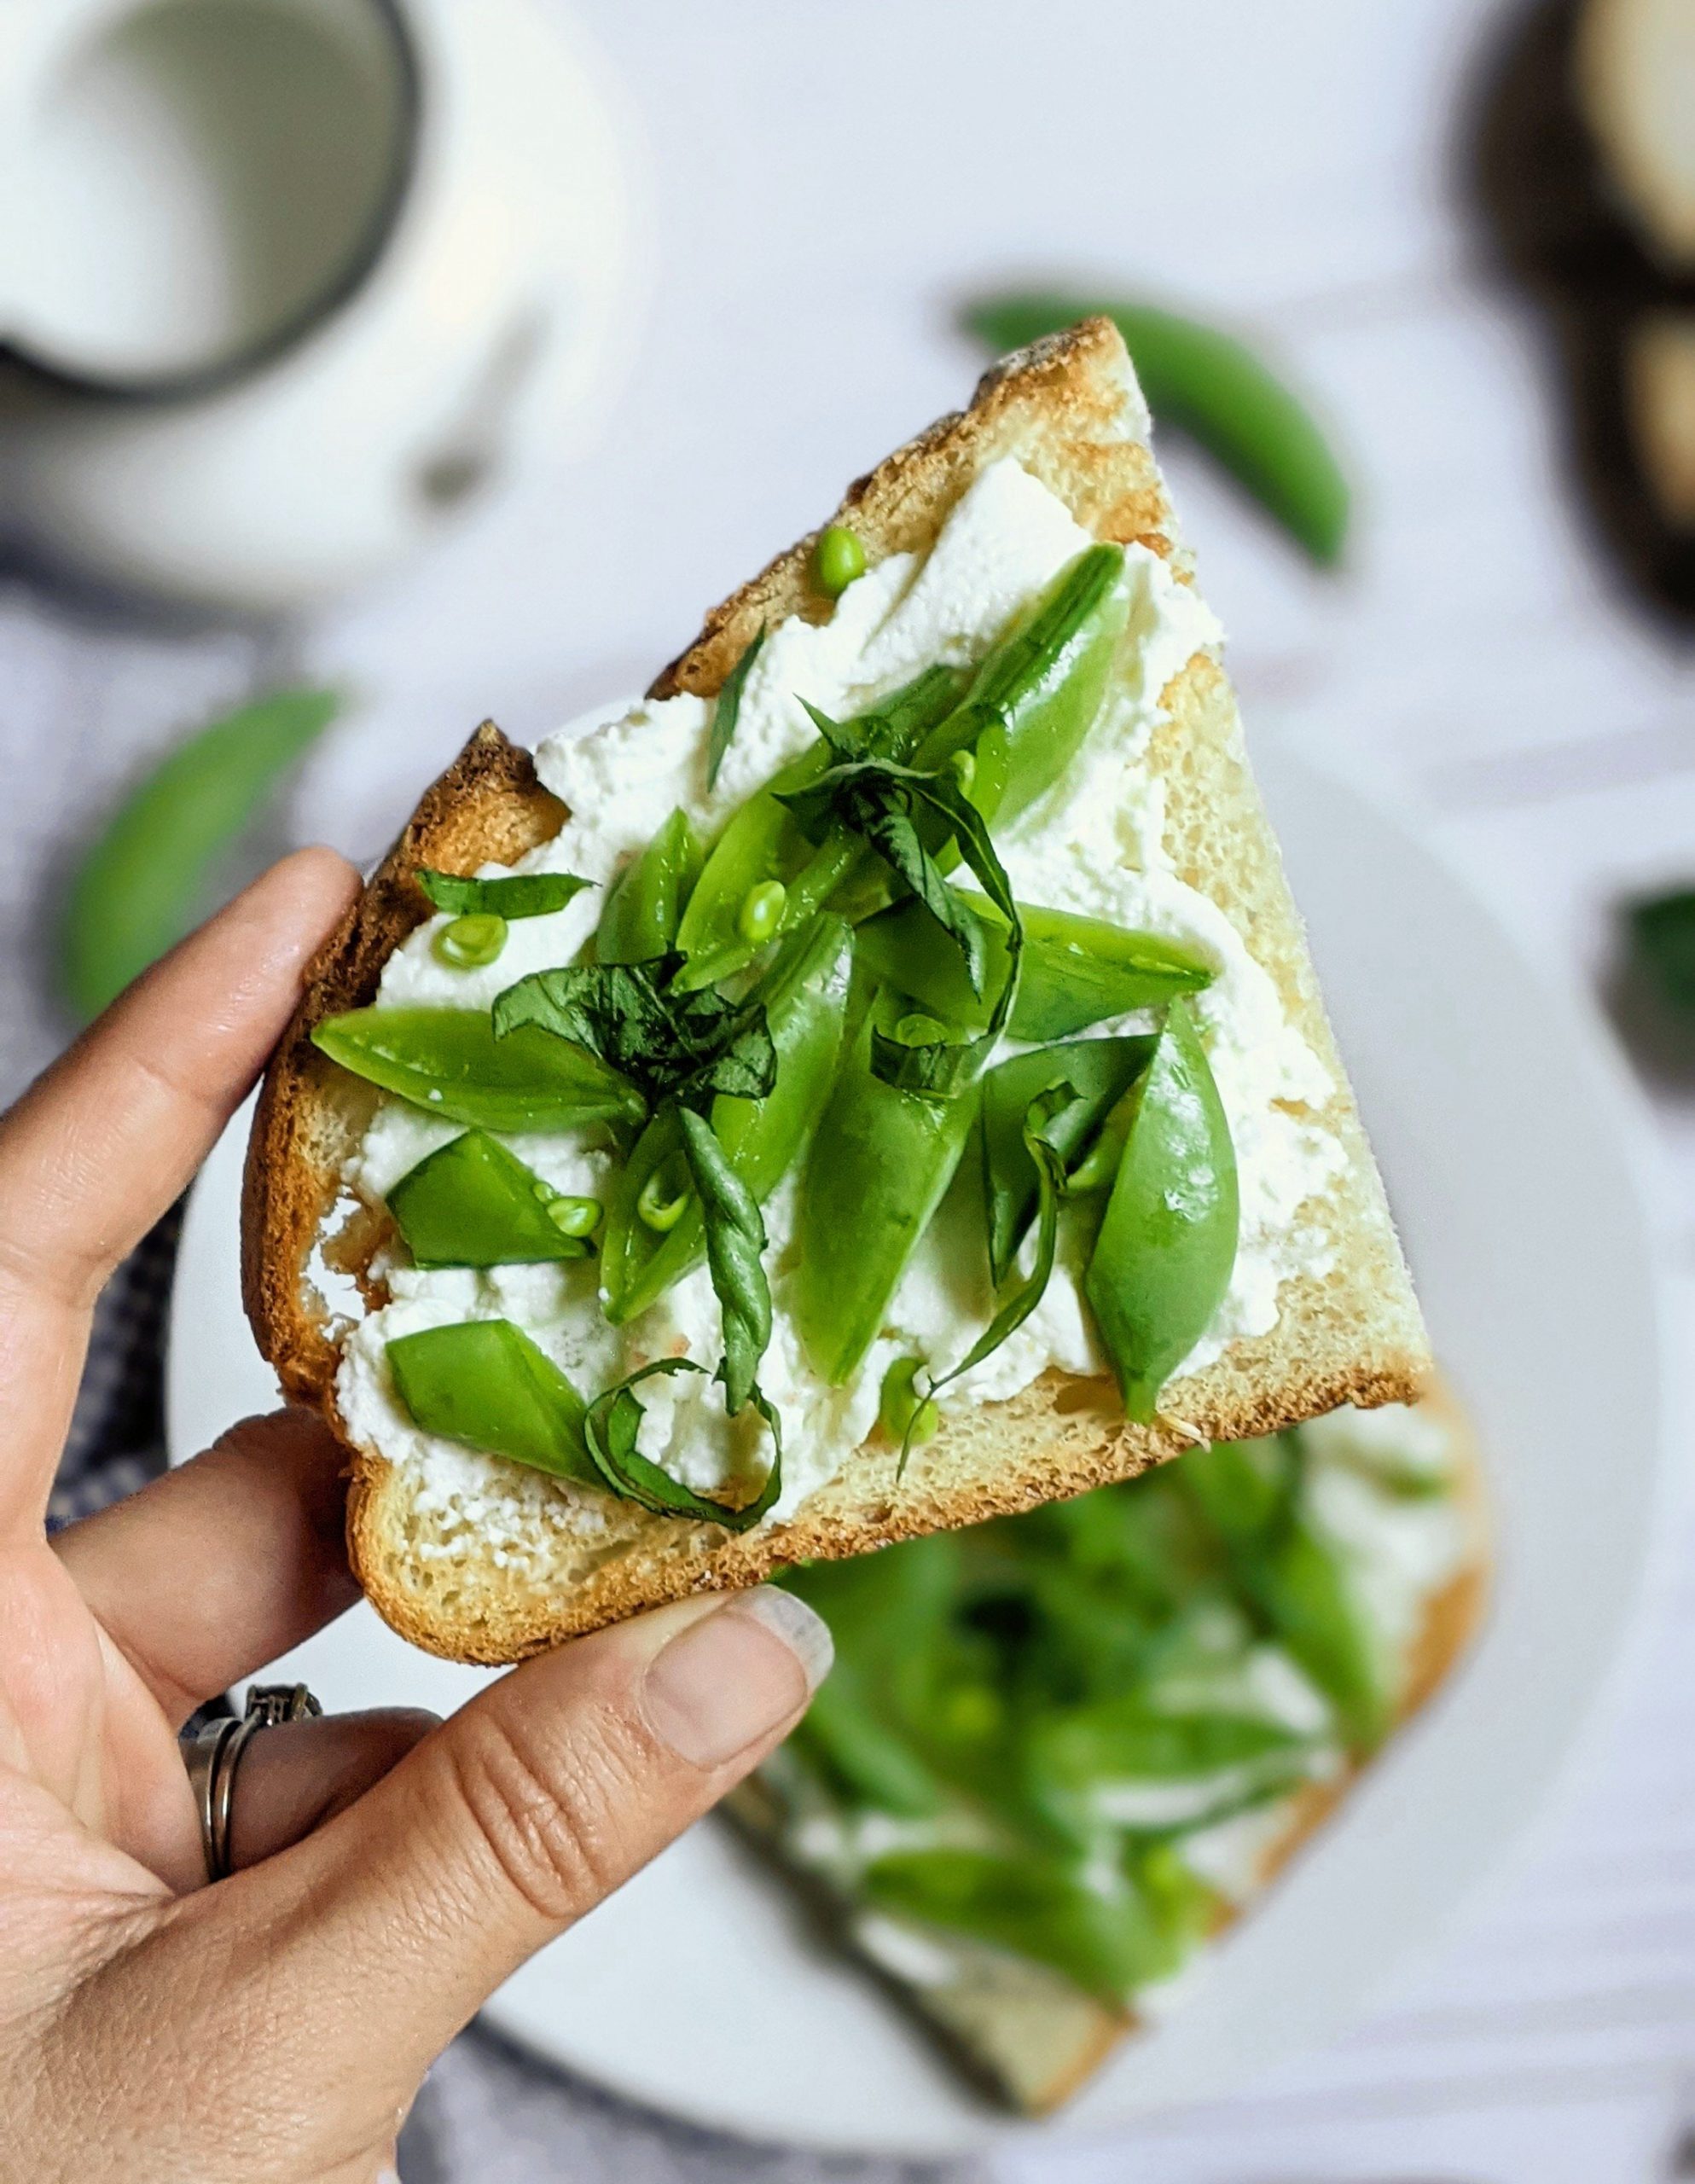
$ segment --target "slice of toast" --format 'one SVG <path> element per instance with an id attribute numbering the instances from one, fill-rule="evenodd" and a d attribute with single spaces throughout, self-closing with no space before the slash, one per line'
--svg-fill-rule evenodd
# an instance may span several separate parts
<path id="1" fill-rule="evenodd" d="M 1334 1182 L 1302 1210 L 1329 1269 L 1284 1283 L 1276 1326 L 1169 1391 L 1170 1416 L 1146 1427 L 1126 1425 L 1112 1383 L 1048 1372 L 1010 1400 L 955 1410 L 897 1484 L 895 1451 L 874 1437 L 790 1517 L 739 1536 L 616 1504 L 603 1531 L 585 1539 L 560 1491 L 543 1475 L 488 1457 L 488 1480 L 523 1548 L 494 1556 L 418 1500 L 412 1478 L 371 1449 L 351 1446 L 350 1542 L 355 1567 L 375 1606 L 402 1635 L 449 1658 L 501 1664 L 647 1606 L 702 1590 L 745 1586 L 795 1559 L 855 1554 L 904 1536 L 1018 1510 L 1133 1473 L 1201 1438 L 1255 1437 L 1348 1401 L 1363 1406 L 1413 1397 L 1429 1364 L 1425 1337 L 1373 1164 L 1330 1037 L 1302 930 L 1247 764 L 1234 693 L 1218 659 L 1202 651 L 1170 682 L 1146 764 L 1165 783 L 1167 845 L 1179 875 L 1222 908 L 1278 988 L 1286 1015 L 1334 1079 L 1335 1093 L 1318 1118 L 1344 1156 Z M 420 864 L 468 874 L 489 860 L 509 862 L 558 830 L 564 808 L 540 786 L 528 758 L 486 724 L 421 804 L 412 822 L 311 969 L 303 1001 L 269 1071 L 250 1145 L 244 1204 L 244 1292 L 257 1339 L 290 1398 L 317 1406 L 343 1432 L 334 1400 L 340 1325 L 311 1269 L 345 1219 L 341 1173 L 369 1119 L 374 1095 L 330 1064 L 310 1043 L 320 1019 L 373 1000 L 384 961 L 427 909 L 409 876 Z M 984 378 L 967 411 L 943 419 L 852 487 L 833 520 L 852 526 L 873 565 L 893 552 L 926 550 L 966 487 L 990 462 L 1013 456 L 1100 538 L 1148 547 L 1187 578 L 1169 502 L 1148 445 L 1148 416 L 1118 332 L 1095 319 L 1006 359 Z M 813 534 L 711 613 L 699 639 L 658 678 L 651 694 L 714 694 L 761 624 L 832 612 L 810 580 Z M 363 1272 L 380 1235 L 369 1215 L 349 1224 L 330 1251 Z"/>
<path id="2" fill-rule="evenodd" d="M 1043 1965 L 993 1949 L 949 1938 L 949 1975 L 939 1981 L 908 1979 L 856 1943 L 852 1930 L 853 1904 L 811 1870 L 784 1855 L 786 1807 L 769 1763 L 732 1792 L 723 1809 L 749 1839 L 779 1866 L 827 1939 L 847 1950 L 993 2099 L 1032 2117 L 1049 2113 L 1073 2097 L 1142 2023 L 1132 2007 L 1111 2008 Z M 1489 1586 L 1489 1518 L 1483 1477 L 1469 1423 L 1447 1390 L 1437 1385 L 1422 1401 L 1448 1433 L 1453 1499 L 1465 1543 L 1459 1565 L 1427 1600 L 1421 1619 L 1402 1654 L 1393 1737 L 1432 1699 L 1466 1650 L 1481 1622 Z M 1344 1775 L 1309 1784 L 1291 1797 L 1257 1855 L 1246 1891 L 1220 1909 L 1210 1937 L 1214 1943 L 1247 1914 L 1345 1802 L 1365 1768 L 1356 1763 Z"/>

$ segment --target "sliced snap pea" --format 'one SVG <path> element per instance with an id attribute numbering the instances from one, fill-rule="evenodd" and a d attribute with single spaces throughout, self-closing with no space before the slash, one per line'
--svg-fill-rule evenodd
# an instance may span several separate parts
<path id="1" fill-rule="evenodd" d="M 621 1075 L 580 1048 L 527 1025 L 496 1040 L 486 1010 L 371 1007 L 325 1019 L 312 1032 L 313 1043 L 333 1061 L 432 1114 L 508 1134 L 562 1129 L 597 1122 L 637 1123 L 646 1112 L 641 1096 Z"/>
<path id="2" fill-rule="evenodd" d="M 504 950 L 508 931 L 506 918 L 496 913 L 479 910 L 456 916 L 436 933 L 431 950 L 438 960 L 450 967 L 465 969 L 485 967 L 496 961 Z"/>
<path id="3" fill-rule="evenodd" d="M 764 1200 L 799 1156 L 826 1096 L 841 1043 L 851 967 L 851 934 L 843 921 L 827 915 L 787 944 L 760 991 L 777 1060 L 776 1080 L 766 1098 L 758 1102 L 719 1095 L 710 1116 L 714 1133 L 757 1200 Z M 609 1320 L 619 1326 L 647 1308 L 701 1261 L 706 1249 L 703 1210 L 687 1188 L 680 1130 L 673 1109 L 660 1110 L 637 1140 L 612 1194 L 602 1253 L 602 1305 Z M 679 1194 L 669 1186 L 680 1180 L 684 1199 L 670 1229 L 662 1231 L 641 1212 L 644 1194 L 655 1190 L 668 1206 Z"/>
<path id="4" fill-rule="evenodd" d="M 861 847 L 850 839 L 818 849 L 808 840 L 779 796 L 810 786 L 837 761 L 833 752 L 821 740 L 773 776 L 732 816 L 707 857 L 676 932 L 676 945 L 689 960 L 677 983 L 683 990 L 713 984 L 747 967 L 763 944 L 748 939 L 741 926 L 742 912 L 754 890 L 774 881 L 787 888 L 776 933 L 796 931 L 822 907 L 849 871 Z M 955 705 L 961 682 L 956 671 L 939 666 L 925 672 L 874 710 L 848 724 L 856 736 L 895 756 L 906 756 L 922 735 Z"/>
<path id="5" fill-rule="evenodd" d="M 1346 475 L 1321 427 L 1297 395 L 1237 338 L 1213 327 L 1146 304 L 1097 301 L 1069 294 L 1038 293 L 986 299 L 966 311 L 966 325 L 1000 353 L 1097 315 L 1111 318 L 1120 328 L 1153 417 L 1191 433 L 1324 566 L 1340 560 L 1347 533 L 1350 497 Z"/>
<path id="6" fill-rule="evenodd" d="M 201 908 L 218 859 L 249 827 L 286 774 L 298 764 L 340 710 L 340 698 L 325 691 L 293 689 L 264 697 L 201 731 L 169 755 L 135 787 L 107 822 L 84 858 L 71 885 L 59 938 L 59 975 L 67 1000 L 78 1017 L 91 1018 L 188 931 Z"/>
<path id="7" fill-rule="evenodd" d="M 1157 1043 L 1152 1037 L 1129 1036 L 1071 1042 L 1013 1057 L 986 1072 L 982 1092 L 982 1141 L 984 1194 L 992 1278 L 997 1287 L 1005 1280 L 1036 1206 L 1038 1175 L 1025 1141 L 1024 1124 L 1032 1101 L 1048 1086 L 1067 1081 L 1078 1096 L 1048 1124 L 1048 1139 L 1071 1170 L 1099 1133 L 1106 1118 L 1150 1062 Z"/>
<path id="8" fill-rule="evenodd" d="M 1117 2004 L 1166 1966 L 1170 1954 L 1139 1891 L 1128 1885 L 1109 1891 L 1056 1860 L 1026 1850 L 1015 1856 L 959 1848 L 896 1851 L 873 1862 L 862 1883 L 868 1902 L 883 1911 L 976 1938 L 1051 1966 L 1087 1992 L 1110 2004 Z"/>
<path id="9" fill-rule="evenodd" d="M 486 878 L 463 877 L 428 868 L 418 868 L 415 878 L 436 909 L 456 915 L 491 915 L 509 921 L 555 913 L 594 883 L 574 874 L 564 873 L 512 874 Z"/>
<path id="10" fill-rule="evenodd" d="M 681 808 L 673 810 L 648 845 L 626 867 L 608 892 L 596 936 L 596 956 L 601 964 L 630 964 L 650 961 L 672 950 L 688 897 L 700 870 L 700 851 L 687 813 Z"/>
<path id="11" fill-rule="evenodd" d="M 1303 1518 L 1261 1555 L 1243 1558 L 1239 1573 L 1244 1589 L 1267 1620 L 1273 1634 L 1333 1705 L 1344 1736 L 1350 1748 L 1363 1754 L 1377 1748 L 1393 1724 L 1393 1701 L 1389 1664 L 1356 1597 L 1341 1557 Z"/>
<path id="12" fill-rule="evenodd" d="M 1085 1276 L 1085 1290 L 1131 1420 L 1144 1423 L 1152 1419 L 1164 1384 L 1202 1336 L 1228 1292 L 1235 1259 L 1239 1220 L 1236 1165 L 1228 1120 L 1186 1002 L 1173 1002 L 1153 1057 L 1124 1101 L 1128 1125 L 1124 1150 Z"/>
<path id="13" fill-rule="evenodd" d="M 886 1438 L 903 1449 L 927 1443 L 939 1429 L 940 1417 L 937 1404 L 916 1387 L 917 1376 L 924 1368 L 923 1360 L 912 1356 L 897 1358 L 885 1372 L 879 1391 L 879 1423 Z"/>
<path id="14" fill-rule="evenodd" d="M 875 1339 L 902 1274 L 958 1167 L 977 1109 L 976 1091 L 942 1101 L 886 1083 L 872 1069 L 873 1011 L 860 1029 L 818 1125 L 802 1183 L 796 1318 L 815 1368 L 833 1385 L 849 1379 Z"/>
<path id="15" fill-rule="evenodd" d="M 587 1407 L 568 1379 L 535 1343 L 508 1320 L 465 1321 L 395 1338 L 386 1345 L 387 1360 L 400 1400 L 415 1423 L 426 1432 L 589 1485 L 603 1484 L 583 1437 Z"/>
<path id="16" fill-rule="evenodd" d="M 1103 1020 L 1205 989 L 1215 976 L 1212 966 L 1182 944 L 1092 917 L 1019 903 L 1025 940 L 1021 979 L 1007 1030 L 1013 1037 L 1037 1043 L 1065 1039 Z M 897 904 L 858 927 L 856 944 L 861 961 L 879 977 L 943 1018 L 964 1025 L 984 1024 L 1007 976 L 1006 925 L 986 898 L 962 889 L 958 897 L 983 930 L 985 971 L 984 996 L 973 996 L 959 948 L 915 898 Z"/>
<path id="17" fill-rule="evenodd" d="M 1001 823 L 1019 815 L 1064 775 L 1085 741 L 1099 712 L 1129 619 L 1129 593 L 1123 548 L 1099 543 L 1083 550 L 1058 574 L 1029 616 L 984 657 L 957 710 L 923 738 L 914 763 L 920 770 L 939 768 L 963 750 L 973 752 L 975 766 L 970 795 L 986 818 Z"/>
<path id="18" fill-rule="evenodd" d="M 493 1137 L 473 1129 L 438 1148 L 399 1179 L 387 1194 L 387 1204 L 415 1264 L 421 1267 L 484 1267 L 566 1260 L 588 1256 L 587 1237 L 599 1219 L 595 1202 L 560 1194 Z"/>

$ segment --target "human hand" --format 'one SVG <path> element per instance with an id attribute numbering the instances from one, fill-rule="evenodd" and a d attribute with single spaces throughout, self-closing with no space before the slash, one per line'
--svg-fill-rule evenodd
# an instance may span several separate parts
<path id="1" fill-rule="evenodd" d="M 210 1886 L 177 1731 L 199 1705 L 320 1628 L 356 1597 L 343 1549 L 340 1449 L 320 1420 L 295 1410 L 235 1426 L 211 1452 L 114 1508 L 45 1540 L 42 1514 L 75 1396 L 94 1298 L 111 1270 L 178 1194 L 251 1084 L 295 1001 L 305 962 L 351 897 L 353 874 L 327 851 L 287 858 L 140 982 L 0 1122 L 0 2177 L 44 2184 L 369 2184 L 392 2163 L 394 2136 L 429 2062 L 509 1972 L 636 1871 L 753 1766 L 796 1720 L 829 1659 L 824 1627 L 795 1599 L 771 1591 L 683 1603 L 609 1629 L 519 1668 L 445 1724 L 398 1711 L 293 1724 L 252 1738 L 237 1774 L 231 1878 Z"/>

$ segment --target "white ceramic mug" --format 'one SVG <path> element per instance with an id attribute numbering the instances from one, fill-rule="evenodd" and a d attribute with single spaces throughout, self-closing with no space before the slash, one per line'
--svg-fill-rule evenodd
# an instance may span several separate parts
<path id="1" fill-rule="evenodd" d="M 240 607 L 273 611 L 311 601 L 374 574 L 428 537 L 507 464 L 579 443 L 629 323 L 635 247 L 628 162 L 601 67 L 550 0 L 5 0 L 0 47 L 0 486 L 9 524 L 44 553 L 110 581 Z"/>

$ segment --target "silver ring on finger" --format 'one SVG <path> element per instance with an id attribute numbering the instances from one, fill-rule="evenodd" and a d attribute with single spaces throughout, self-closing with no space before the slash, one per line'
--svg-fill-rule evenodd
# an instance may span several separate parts
<path id="1" fill-rule="evenodd" d="M 221 1717 L 182 1741 L 182 1750 L 196 1804 L 208 1879 L 213 1883 L 229 1876 L 233 1869 L 229 1855 L 238 1769 L 247 1744 L 261 1729 L 321 1716 L 322 1707 L 304 1683 L 250 1687 L 243 1715 Z"/>

